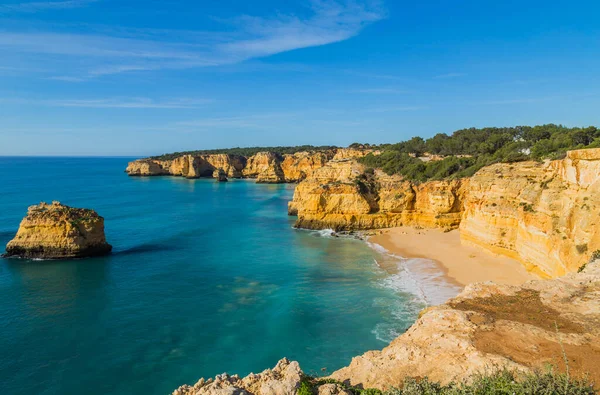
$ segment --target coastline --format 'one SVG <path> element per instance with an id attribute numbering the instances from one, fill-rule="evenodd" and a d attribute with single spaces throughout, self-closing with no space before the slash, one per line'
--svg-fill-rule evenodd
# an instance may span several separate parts
<path id="1" fill-rule="evenodd" d="M 511 285 L 519 285 L 531 280 L 542 279 L 536 275 L 527 271 L 523 265 L 514 259 L 493 254 L 480 247 L 461 244 L 459 230 L 445 232 L 440 229 L 420 229 L 409 227 L 398 227 L 385 230 L 380 234 L 368 237 L 368 242 L 380 246 L 389 253 L 405 259 L 427 259 L 435 262 L 449 283 L 462 287 L 475 282 L 493 281 L 500 284 Z M 430 271 L 430 266 L 424 269 Z"/>

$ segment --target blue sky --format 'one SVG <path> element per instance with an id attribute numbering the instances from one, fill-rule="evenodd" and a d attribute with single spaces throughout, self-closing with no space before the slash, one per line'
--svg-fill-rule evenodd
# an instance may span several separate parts
<path id="1" fill-rule="evenodd" d="M 600 125 L 600 4 L 595 1 L 458 1 L 325 0 L 303 1 L 81 0 L 29 1 L 0 0 L 0 155 L 145 155 L 193 149 L 262 145 L 333 144 L 397 142 L 418 135 L 425 137 L 466 127 L 529 125 L 553 122 L 573 126 Z"/>

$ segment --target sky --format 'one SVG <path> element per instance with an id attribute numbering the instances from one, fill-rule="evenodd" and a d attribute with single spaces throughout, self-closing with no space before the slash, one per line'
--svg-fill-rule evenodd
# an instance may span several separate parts
<path id="1" fill-rule="evenodd" d="M 0 155 L 139 156 L 186 150 L 252 146 L 300 145 L 348 145 L 354 142 L 373 143 L 399 142 L 416 135 L 426 137 L 470 127 L 531 125 L 553 123 L 575 126 L 600 125 L 600 2 L 569 0 L 522 1 L 402 0 L 243 0 L 56 0 L 50 1 L 0 0 Z"/>

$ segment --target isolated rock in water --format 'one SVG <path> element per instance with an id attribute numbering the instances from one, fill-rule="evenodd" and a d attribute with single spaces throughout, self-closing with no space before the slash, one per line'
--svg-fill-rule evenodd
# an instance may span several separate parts
<path id="1" fill-rule="evenodd" d="M 104 219 L 93 210 L 74 208 L 63 205 L 56 201 L 51 204 L 43 203 L 29 207 L 27 215 L 22 221 L 15 238 L 7 244 L 5 256 L 9 257 L 13 256 L 34 259 L 53 259 L 76 258 L 108 254 L 113 248 L 106 242 L 104 230 Z"/>
<path id="2" fill-rule="evenodd" d="M 215 169 L 213 173 L 213 178 L 220 182 L 227 182 L 228 180 L 227 175 L 223 169 Z"/>
<path id="3" fill-rule="evenodd" d="M 278 362 L 276 366 L 272 369 L 268 369 L 258 374 L 250 374 L 244 378 L 240 378 L 236 375 L 231 376 L 225 373 L 209 379 L 208 380 L 202 379 L 192 386 L 188 385 L 181 386 L 173 392 L 173 395 L 215 395 L 232 394 L 277 395 L 288 395 L 295 394 L 300 385 L 303 374 L 299 366 L 298 362 L 291 362 L 284 358 Z"/>

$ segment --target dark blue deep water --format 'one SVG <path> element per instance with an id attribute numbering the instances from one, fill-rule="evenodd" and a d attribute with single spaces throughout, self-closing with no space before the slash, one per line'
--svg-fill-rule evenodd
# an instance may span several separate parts
<path id="1" fill-rule="evenodd" d="M 245 374 L 271 367 L 282 357 L 298 360 L 306 372 L 337 369 L 349 363 L 352 357 L 371 349 L 379 349 L 413 322 L 420 305 L 411 294 L 390 285 L 390 274 L 379 268 L 376 261 L 384 258 L 362 241 L 331 237 L 325 232 L 311 232 L 292 229 L 293 219 L 286 216 L 286 207 L 293 194 L 294 185 L 260 185 L 242 179 L 220 184 L 210 180 L 189 180 L 178 178 L 129 178 L 124 172 L 128 158 L 0 158 L 0 252 L 14 235 L 29 205 L 55 200 L 73 206 L 95 209 L 105 220 L 107 238 L 114 248 L 112 256 L 74 261 L 29 261 L 0 258 L 0 394 L 167 394 L 179 385 L 224 372 Z"/>

